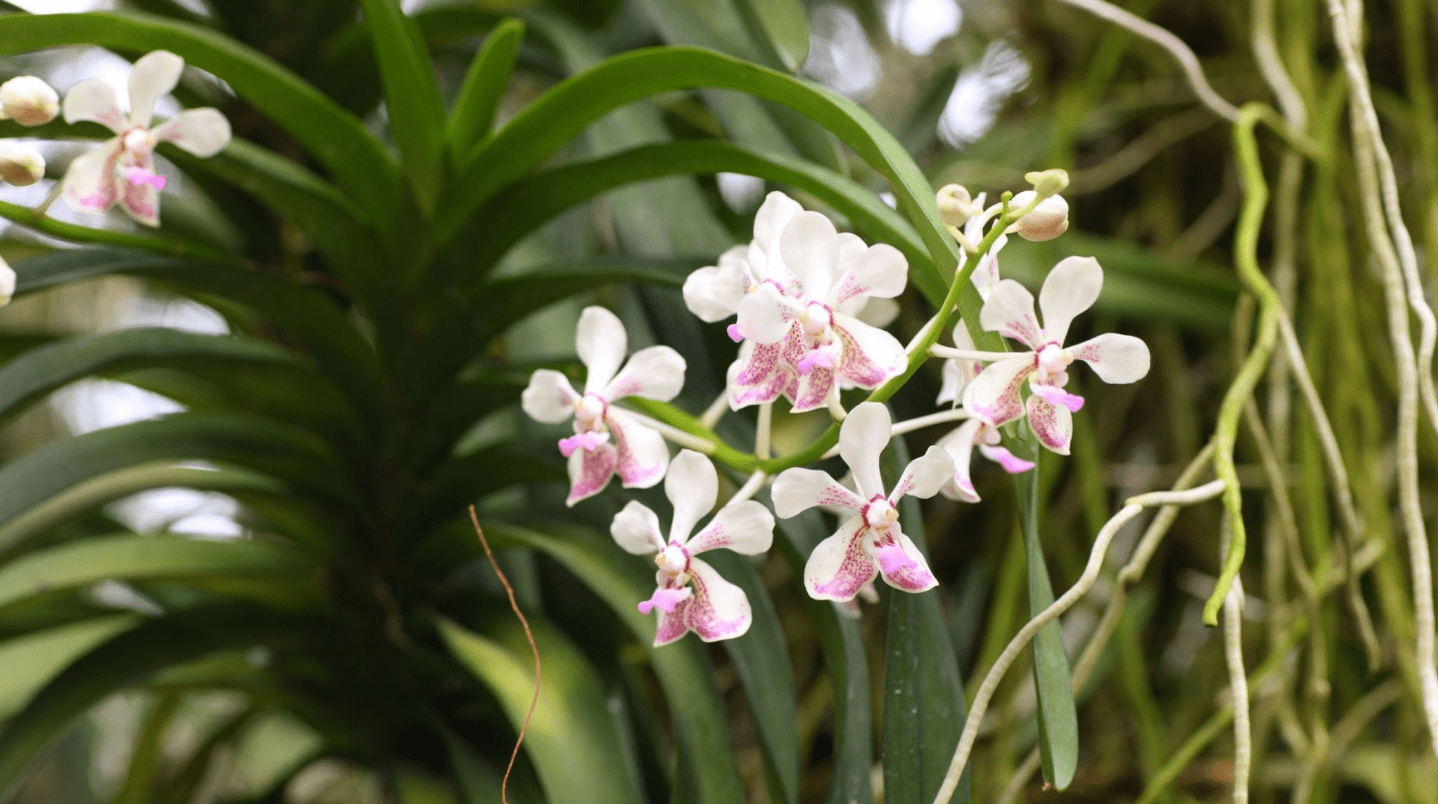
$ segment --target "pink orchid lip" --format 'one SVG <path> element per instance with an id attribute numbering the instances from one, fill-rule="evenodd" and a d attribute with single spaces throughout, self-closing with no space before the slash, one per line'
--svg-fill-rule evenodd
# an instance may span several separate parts
<path id="1" fill-rule="evenodd" d="M 733 341 L 737 343 L 743 341 L 744 337 L 737 324 L 731 324 L 726 328 L 726 332 L 731 339 Z"/>
<path id="2" fill-rule="evenodd" d="M 1034 393 L 1051 404 L 1062 406 L 1075 413 L 1084 406 L 1085 401 L 1083 397 L 1069 393 L 1062 389 L 1055 386 L 1035 383 L 1031 383 L 1031 387 Z"/>
<path id="3" fill-rule="evenodd" d="M 673 613 L 677 604 L 689 596 L 689 590 L 685 588 L 674 589 L 670 588 L 657 588 L 650 599 L 638 603 L 638 609 L 641 614 L 649 615 L 656 607 L 667 613 Z"/>
<path id="4" fill-rule="evenodd" d="M 806 376 L 816 367 L 829 369 L 833 367 L 834 360 L 833 356 L 827 349 L 817 348 L 807 353 L 805 357 L 795 366 L 801 375 Z"/>
<path id="5" fill-rule="evenodd" d="M 986 457 L 1000 464 L 1005 471 L 1011 474 L 1018 474 L 1033 469 L 1035 465 L 1033 462 L 1019 458 L 1006 448 L 999 446 L 980 445 L 979 449 Z"/>
<path id="6" fill-rule="evenodd" d="M 131 185 L 140 185 L 149 184 L 157 190 L 164 190 L 168 181 L 162 176 L 137 166 L 132 166 L 124 169 L 125 178 Z"/>
<path id="7" fill-rule="evenodd" d="M 586 432 L 559 440 L 559 447 L 562 454 L 566 458 L 572 455 L 577 448 L 586 451 L 590 451 L 609 440 L 606 433 Z"/>
<path id="8" fill-rule="evenodd" d="M 880 546 L 875 550 L 875 557 L 879 562 L 882 572 L 887 577 L 917 566 L 917 562 L 905 552 L 900 545 L 892 543 Z"/>

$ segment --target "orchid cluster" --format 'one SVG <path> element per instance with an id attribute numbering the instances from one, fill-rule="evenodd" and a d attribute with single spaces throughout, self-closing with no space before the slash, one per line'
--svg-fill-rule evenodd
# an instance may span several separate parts
<path id="1" fill-rule="evenodd" d="M 918 594 L 938 585 L 923 553 L 900 527 L 900 498 L 945 496 L 978 503 L 969 463 L 975 450 L 1013 474 L 1036 466 L 1005 446 L 1031 437 L 1055 454 L 1069 453 L 1073 415 L 1085 401 L 1068 389 L 1070 365 L 1084 361 L 1107 383 L 1132 383 L 1147 374 L 1150 354 L 1141 339 L 1109 333 L 1066 347 L 1071 321 L 1097 302 L 1103 271 L 1093 258 L 1068 257 L 1052 268 L 1036 300 L 1024 286 L 999 274 L 999 255 L 1012 233 L 1030 241 L 1057 238 L 1069 225 L 1062 171 L 1029 174 L 1035 188 L 988 207 L 957 184 L 944 187 L 935 198 L 947 229 L 975 265 L 968 277 L 982 302 L 978 329 L 1019 343 L 1023 351 L 978 351 L 965 321 L 953 327 L 954 346 L 906 347 L 886 329 L 907 282 L 908 263 L 899 251 L 885 244 L 870 245 L 780 192 L 770 193 L 756 214 L 753 239 L 689 276 L 682 291 L 688 310 L 709 324 L 733 319 L 726 331 L 739 346 L 723 397 L 700 419 L 663 405 L 678 396 L 684 382 L 685 360 L 668 346 L 650 346 L 628 357 L 625 327 L 614 314 L 598 306 L 580 315 L 575 348 L 587 372 L 581 394 L 559 370 L 536 370 L 522 396 L 523 409 L 533 418 L 552 425 L 573 419 L 573 434 L 558 440 L 571 479 L 569 506 L 600 493 L 616 474 L 625 488 L 648 488 L 663 480 L 673 511 L 666 537 L 656 512 L 633 500 L 614 517 L 611 534 L 626 552 L 656 556 L 656 592 L 638 605 L 641 613 L 659 612 L 655 646 L 695 633 L 706 642 L 742 636 L 752 619 L 746 595 L 696 555 L 719 548 L 756 556 L 772 544 L 774 517 L 751 497 L 771 480 L 773 513 L 787 519 L 815 506 L 840 514 L 838 529 L 809 554 L 802 578 L 807 593 L 854 611 L 854 598 L 872 599 L 876 577 L 897 590 Z M 840 423 L 836 453 L 849 468 L 850 481 L 768 456 L 774 403 L 783 398 L 792 414 L 825 408 Z M 759 435 L 751 466 L 761 466 L 697 534 L 689 536 L 718 499 L 718 473 L 710 460 L 721 444 L 709 429 L 724 411 L 760 405 Z M 939 413 L 895 425 L 882 401 L 865 401 L 845 411 L 840 391 L 878 388 L 912 372 L 929 355 L 944 358 Z M 940 422 L 962 422 L 885 487 L 879 457 L 896 434 Z M 914 341 L 933 344 L 932 328 L 944 326 L 950 311 L 940 311 Z M 686 447 L 671 464 L 666 439 Z M 663 422 L 636 408 L 670 411 Z M 784 469 L 771 479 L 763 467 Z"/>

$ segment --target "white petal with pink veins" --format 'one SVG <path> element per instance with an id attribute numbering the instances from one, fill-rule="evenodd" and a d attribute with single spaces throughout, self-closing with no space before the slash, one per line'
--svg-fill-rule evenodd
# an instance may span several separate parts
<path id="1" fill-rule="evenodd" d="M 1072 413 L 1065 407 L 1052 404 L 1035 394 L 1027 400 L 1028 422 L 1035 435 L 1044 446 L 1057 453 L 1068 455 L 1073 432 Z"/>
<path id="2" fill-rule="evenodd" d="M 751 499 L 730 504 L 719 510 L 711 521 L 687 543 L 686 548 L 692 555 L 719 548 L 723 548 L 747 555 L 756 555 L 766 552 L 772 546 L 774 521 L 773 516 L 764 505 Z M 671 477 L 674 470 L 671 464 Z"/>
<path id="3" fill-rule="evenodd" d="M 906 259 L 898 250 L 886 244 L 878 244 L 851 255 L 845 255 L 839 265 L 837 282 L 829 294 L 829 304 L 836 307 L 844 302 L 857 296 L 866 296 L 890 298 L 900 295 L 907 285 L 908 268 Z"/>
<path id="4" fill-rule="evenodd" d="M 588 369 L 585 387 L 585 393 L 597 393 L 607 386 L 618 370 L 627 351 L 627 334 L 623 324 L 615 314 L 603 307 L 589 306 L 582 311 L 576 330 L 576 345 L 578 356 Z"/>
<path id="5" fill-rule="evenodd" d="M 1033 349 L 1041 348 L 1046 342 L 1044 331 L 1039 325 L 1034 310 L 1034 300 L 1032 294 L 1015 280 L 1002 280 L 991 291 L 980 312 L 980 324 L 985 331 L 997 331 L 1008 337 L 1021 341 Z"/>
<path id="6" fill-rule="evenodd" d="M 571 490 L 565 504 L 571 507 L 580 501 L 598 493 L 606 487 L 614 474 L 618 458 L 618 452 L 614 444 L 604 443 L 592 450 L 574 450 L 569 457 L 567 466 L 571 484 Z"/>
<path id="7" fill-rule="evenodd" d="M 784 229 L 780 239 L 780 251 L 788 270 L 801 282 L 804 298 L 811 300 L 821 300 L 827 297 L 829 289 L 834 280 L 840 245 L 837 232 L 831 220 L 818 212 L 804 211 L 795 216 Z"/>
<path id="8" fill-rule="evenodd" d="M 93 121 L 106 126 L 116 133 L 122 133 L 127 127 L 127 122 L 120 108 L 115 91 L 110 85 L 98 79 L 86 79 L 76 84 L 66 93 L 63 103 L 63 116 L 66 122 Z"/>
<path id="9" fill-rule="evenodd" d="M 119 139 L 111 139 L 98 147 L 81 155 L 71 162 L 62 180 L 63 196 L 68 204 L 77 211 L 88 212 L 105 212 L 117 199 L 116 182 L 114 176 L 115 164 L 119 154 Z"/>
<path id="10" fill-rule="evenodd" d="M 672 400 L 682 389 L 685 380 L 686 362 L 680 354 L 670 347 L 661 345 L 644 348 L 633 354 L 618 374 L 600 393 L 606 399 L 612 401 L 632 396 L 666 402 Z"/>
<path id="11" fill-rule="evenodd" d="M 936 445 L 928 448 L 925 454 L 909 463 L 889 497 L 890 503 L 896 505 L 902 496 L 912 496 L 920 498 L 929 498 L 935 495 L 944 485 L 952 480 L 955 474 L 954 460 L 945 449 Z"/>
<path id="12" fill-rule="evenodd" d="M 683 613 L 685 624 L 705 642 L 711 642 L 739 637 L 746 633 L 752 622 L 751 607 L 743 590 L 723 578 L 709 565 L 701 559 L 691 559 L 690 571 L 695 590 L 694 598 L 685 602 Z"/>
<path id="13" fill-rule="evenodd" d="M 158 140 L 172 142 L 178 147 L 200 157 L 212 157 L 230 143 L 232 135 L 229 122 L 218 110 L 207 107 L 182 111 L 173 118 L 157 126 L 152 133 Z"/>
<path id="14" fill-rule="evenodd" d="M 128 79 L 128 91 L 131 108 L 130 119 L 132 125 L 148 128 L 156 99 L 172 91 L 178 83 L 185 64 L 182 58 L 168 51 L 159 50 L 147 54 L 135 62 Z"/>
<path id="15" fill-rule="evenodd" d="M 926 560 L 913 541 L 903 534 L 896 525 L 889 530 L 897 544 L 878 547 L 875 559 L 879 565 L 879 572 L 887 583 L 897 589 L 912 593 L 922 592 L 937 586 L 938 582 L 930 570 Z"/>
<path id="16" fill-rule="evenodd" d="M 650 509 L 637 501 L 630 501 L 614 518 L 611 524 L 611 534 L 615 540 L 626 552 L 636 555 L 647 555 L 662 551 L 666 545 L 661 534 L 659 521 L 656 514 Z"/>
<path id="17" fill-rule="evenodd" d="M 865 501 L 841 484 L 825 471 L 800 468 L 791 468 L 780 474 L 773 484 L 771 495 L 776 514 L 782 518 L 790 518 L 813 506 L 834 506 L 858 512 L 862 507 Z"/>
<path id="18" fill-rule="evenodd" d="M 737 328 L 744 338 L 762 344 L 777 343 L 788 333 L 795 318 L 794 302 L 788 298 L 771 282 L 764 282 L 754 291 L 746 295 L 738 306 Z"/>
<path id="19" fill-rule="evenodd" d="M 857 515 L 844 521 L 839 530 L 816 546 L 807 561 L 804 572 L 805 588 L 813 598 L 840 601 L 852 600 L 865 585 L 871 582 L 879 572 L 876 561 L 864 548 L 863 542 L 868 532 L 863 516 Z"/>
<path id="20" fill-rule="evenodd" d="M 887 331 L 873 327 L 843 313 L 834 312 L 832 332 L 843 343 L 843 353 L 835 370 L 840 379 L 863 388 L 873 388 L 901 373 L 907 366 L 907 356 L 901 343 Z"/>
<path id="21" fill-rule="evenodd" d="M 526 414 L 537 421 L 549 424 L 556 424 L 566 421 L 574 415 L 574 402 L 580 398 L 564 374 L 547 368 L 534 371 L 526 388 L 521 395 L 521 406 Z"/>
<path id="22" fill-rule="evenodd" d="M 982 420 L 974 418 L 965 422 L 957 429 L 941 438 L 936 446 L 945 450 L 953 460 L 954 473 L 940 490 L 946 497 L 967 502 L 979 502 L 980 498 L 971 482 L 971 459 L 974 442 L 979 430 L 984 424 Z"/>
<path id="23" fill-rule="evenodd" d="M 1062 344 L 1074 317 L 1092 307 L 1100 295 L 1103 282 L 1103 273 L 1098 261 L 1091 257 L 1069 257 L 1062 260 L 1050 271 L 1040 291 L 1039 307 L 1043 317 L 1044 332 L 1050 340 Z"/>
<path id="24" fill-rule="evenodd" d="M 880 402 L 863 402 L 850 411 L 840 428 L 839 447 L 840 456 L 853 472 L 860 497 L 865 500 L 884 493 L 879 466 L 880 454 L 890 441 L 892 434 L 892 422 L 889 410 Z"/>
<path id="25" fill-rule="evenodd" d="M 1121 334 L 1107 333 L 1071 347 L 1068 351 L 1077 359 L 1087 362 L 1104 382 L 1114 384 L 1132 383 L 1146 376 L 1150 368 L 1150 352 L 1145 343 L 1136 337 Z"/>
<path id="26" fill-rule="evenodd" d="M 710 512 L 716 504 L 718 491 L 718 476 L 712 462 L 702 454 L 685 448 L 670 462 L 665 484 L 665 493 L 674 508 L 668 540 L 683 544 L 693 531 L 698 520 Z"/>
<path id="27" fill-rule="evenodd" d="M 626 488 L 647 488 L 657 484 L 663 477 L 669 461 L 668 449 L 663 438 L 657 431 L 640 423 L 624 412 L 610 407 L 605 416 L 605 421 L 613 435 L 618 453 L 615 469 Z"/>
<path id="28" fill-rule="evenodd" d="M 146 178 L 141 179 L 125 178 L 117 181 L 117 189 L 119 193 L 119 204 L 132 219 L 144 225 L 155 227 L 159 225 L 158 210 L 160 195 L 160 188 L 164 186 L 164 181 L 152 181 L 147 177 L 155 177 L 155 164 L 152 156 L 145 154 L 133 168 L 138 168 L 135 173 Z"/>
<path id="29" fill-rule="evenodd" d="M 999 426 L 1022 416 L 1024 411 L 1021 389 L 1023 384 L 1035 370 L 1035 357 L 1031 354 L 1020 354 L 995 362 L 984 368 L 968 385 L 963 394 L 964 405 L 971 413 L 995 426 Z"/>

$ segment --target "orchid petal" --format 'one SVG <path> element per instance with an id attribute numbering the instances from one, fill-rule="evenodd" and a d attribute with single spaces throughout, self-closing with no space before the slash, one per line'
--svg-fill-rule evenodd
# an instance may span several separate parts
<path id="1" fill-rule="evenodd" d="M 840 242 L 834 224 L 825 216 L 817 212 L 805 211 L 795 216 L 784 229 L 780 239 L 780 251 L 788 271 L 798 279 L 803 289 L 804 298 L 817 301 L 827 297 L 838 261 Z"/>
<path id="2" fill-rule="evenodd" d="M 618 400 L 631 395 L 664 402 L 672 400 L 682 389 L 685 380 L 686 362 L 680 354 L 669 346 L 650 346 L 635 352 L 620 371 L 605 387 L 601 394 L 606 400 Z"/>
<path id="3" fill-rule="evenodd" d="M 908 273 L 907 259 L 896 249 L 886 244 L 877 244 L 839 262 L 839 277 L 834 287 L 828 294 L 830 306 L 835 307 L 855 297 L 864 296 L 891 298 L 900 295 L 906 286 Z"/>
<path id="4" fill-rule="evenodd" d="M 934 404 L 941 405 L 948 403 L 957 408 L 959 401 L 959 396 L 969 379 L 961 366 L 959 361 L 955 359 L 948 359 L 942 362 L 941 373 L 941 388 Z"/>
<path id="5" fill-rule="evenodd" d="M 606 386 L 615 375 L 621 364 L 627 351 L 627 334 L 623 324 L 615 314 L 603 307 L 591 306 L 585 308 L 580 315 L 576 331 L 576 345 L 578 356 L 588 369 L 585 387 L 585 393 L 597 393 Z"/>
<path id="6" fill-rule="evenodd" d="M 767 344 L 779 342 L 790 331 L 795 315 L 792 302 L 771 282 L 766 281 L 744 297 L 738 307 L 737 329 L 747 340 Z"/>
<path id="7" fill-rule="evenodd" d="M 141 224 L 154 227 L 159 225 L 158 212 L 160 191 L 155 182 L 145 180 L 138 183 L 126 178 L 117 182 L 120 195 L 119 204 L 132 219 Z M 134 167 L 140 169 L 147 177 L 155 174 L 155 164 L 152 156 L 146 153 Z"/>
<path id="8" fill-rule="evenodd" d="M 1073 346 L 1068 351 L 1074 358 L 1088 363 L 1103 382 L 1114 384 L 1125 384 L 1134 382 L 1146 376 L 1150 367 L 1150 352 L 1145 343 L 1136 337 L 1121 334 L 1107 333 Z"/>
<path id="9" fill-rule="evenodd" d="M 617 448 L 611 444 L 603 444 L 593 450 L 576 450 L 568 457 L 568 472 L 571 482 L 571 490 L 565 504 L 571 507 L 580 501 L 598 493 L 606 487 L 614 473 L 618 458 Z"/>
<path id="10" fill-rule="evenodd" d="M 985 331 L 999 331 L 1005 336 L 1021 341 L 1036 351 L 1046 344 L 1044 332 L 1039 325 L 1034 310 L 1034 300 L 1032 294 L 1015 280 L 1002 280 L 991 291 L 980 312 L 980 324 Z"/>
<path id="11" fill-rule="evenodd" d="M 875 551 L 880 565 L 879 572 L 891 587 L 915 594 L 938 586 L 937 580 L 930 570 L 926 560 L 913 541 L 894 526 L 889 530 L 896 544 L 879 546 Z"/>
<path id="12" fill-rule="evenodd" d="M 873 581 L 879 570 L 873 557 L 865 550 L 863 542 L 868 532 L 863 516 L 856 515 L 844 521 L 839 530 L 816 546 L 807 560 L 804 571 L 804 585 L 812 598 L 845 601 L 853 599 L 865 585 Z"/>
<path id="13" fill-rule="evenodd" d="M 528 416 L 537 421 L 548 424 L 558 424 L 571 418 L 575 414 L 574 404 L 580 397 L 565 376 L 558 371 L 547 369 L 539 369 L 532 373 L 529 383 L 521 395 L 521 407 Z"/>
<path id="14" fill-rule="evenodd" d="M 660 612 L 656 626 L 656 634 L 653 645 L 657 647 L 671 643 L 683 637 L 690 629 L 685 618 L 685 613 L 689 606 L 693 605 L 694 599 L 692 595 L 681 600 L 676 604 L 674 612 Z"/>
<path id="15" fill-rule="evenodd" d="M 576 450 L 593 450 L 609 442 L 609 434 L 605 432 L 599 432 L 587 431 L 559 440 L 558 445 L 562 455 L 568 459 Z"/>
<path id="16" fill-rule="evenodd" d="M 232 137 L 229 121 L 218 110 L 206 107 L 181 111 L 176 116 L 153 129 L 152 134 L 157 140 L 171 142 L 182 149 L 202 158 L 211 157 L 228 145 Z"/>
<path id="17" fill-rule="evenodd" d="M 775 274 L 775 268 L 784 268 L 780 254 L 780 238 L 784 230 L 793 219 L 803 211 L 802 206 L 782 192 L 774 191 L 768 194 L 755 216 L 753 244 L 768 258 L 764 275 L 757 278 L 783 279 Z"/>
<path id="18" fill-rule="evenodd" d="M 128 92 L 130 103 L 130 121 L 133 126 L 149 128 L 155 102 L 159 97 L 172 91 L 178 83 L 184 67 L 184 60 L 175 54 L 164 50 L 149 52 L 134 63 L 128 79 Z"/>
<path id="19" fill-rule="evenodd" d="M 825 407 L 834 391 L 835 373 L 830 369 L 811 366 L 808 374 L 800 374 L 792 400 L 791 413 L 801 413 Z"/>
<path id="20" fill-rule="evenodd" d="M 1028 423 L 1037 438 L 1045 447 L 1059 454 L 1068 455 L 1073 429 L 1072 414 L 1066 407 L 1052 404 L 1039 395 L 1033 395 L 1027 400 Z"/>
<path id="21" fill-rule="evenodd" d="M 684 448 L 670 463 L 665 483 L 665 493 L 674 508 L 668 540 L 682 544 L 686 542 L 700 518 L 709 513 L 716 505 L 718 490 L 718 476 L 712 462 L 702 454 Z"/>
<path id="22" fill-rule="evenodd" d="M 683 296 L 688 309 L 706 323 L 715 323 L 735 314 L 744 295 L 743 273 L 750 269 L 743 255 L 748 250 L 743 246 L 736 246 L 721 254 L 717 265 L 700 268 L 690 274 L 683 285 Z"/>
<path id="23" fill-rule="evenodd" d="M 658 517 L 651 509 L 637 501 L 630 501 L 615 515 L 610 528 L 611 534 L 621 548 L 632 555 L 645 555 L 654 554 L 664 550 L 666 544 L 662 537 Z"/>
<path id="24" fill-rule="evenodd" d="M 909 463 L 888 499 L 891 504 L 897 505 L 902 496 L 911 496 L 922 498 L 929 498 L 935 495 L 943 486 L 954 478 L 955 472 L 954 460 L 945 449 L 936 445 L 929 447 L 925 454 Z"/>
<path id="25" fill-rule="evenodd" d="M 892 434 L 892 421 L 889 411 L 882 403 L 864 402 L 854 408 L 841 425 L 839 441 L 840 455 L 853 472 L 860 497 L 865 500 L 884 493 L 879 467 L 880 454 L 890 441 Z"/>
<path id="26" fill-rule="evenodd" d="M 686 625 L 705 642 L 710 642 L 739 637 L 746 633 L 752 622 L 751 607 L 743 590 L 720 576 L 710 565 L 699 559 L 691 559 L 689 570 L 695 590 L 694 599 L 684 608 L 683 615 Z"/>
<path id="27" fill-rule="evenodd" d="M 940 491 L 948 498 L 974 503 L 981 500 L 971 480 L 971 455 L 979 431 L 984 425 L 984 421 L 972 417 L 955 430 L 938 441 L 937 446 L 947 451 L 953 461 L 954 473 Z"/>
<path id="28" fill-rule="evenodd" d="M 1022 416 L 1024 411 L 1021 390 L 1023 384 L 1035 370 L 1035 360 L 1032 354 L 1019 354 L 1013 357 L 998 361 L 984 368 L 968 385 L 963 394 L 963 405 L 974 415 L 995 426 L 999 426 Z"/>
<path id="29" fill-rule="evenodd" d="M 801 468 L 791 468 L 780 474 L 773 484 L 771 495 L 776 515 L 786 520 L 814 506 L 833 506 L 857 512 L 863 508 L 864 500 L 824 471 Z"/>
<path id="30" fill-rule="evenodd" d="M 111 139 L 98 147 L 81 155 L 71 162 L 62 180 L 63 197 L 72 208 L 81 212 L 104 212 L 114 203 L 118 195 L 114 175 L 115 165 L 120 152 L 118 139 Z"/>
<path id="31" fill-rule="evenodd" d="M 1007 243 L 1008 239 L 1006 234 L 1001 234 L 982 258 L 971 275 L 971 282 L 979 294 L 980 298 L 986 301 L 1001 279 L 998 261 L 998 254 Z"/>
<path id="32" fill-rule="evenodd" d="M 604 419 L 615 439 L 617 458 L 615 468 L 625 488 L 647 488 L 657 484 L 663 477 L 669 461 L 668 448 L 659 432 L 642 424 L 623 411 L 610 408 L 606 411 Z"/>
<path id="33" fill-rule="evenodd" d="M 1050 404 L 1065 408 L 1071 412 L 1076 412 L 1084 406 L 1085 400 L 1081 396 L 1071 393 L 1060 387 L 1045 384 L 1031 383 L 1030 387 L 1033 393 L 1041 397 Z"/>
<path id="34" fill-rule="evenodd" d="M 123 133 L 127 127 L 127 122 L 118 102 L 114 88 L 100 79 L 86 79 L 74 85 L 66 94 L 63 101 L 63 117 L 67 123 L 90 121 L 102 124 L 117 134 Z"/>
<path id="35" fill-rule="evenodd" d="M 1007 473 L 1016 474 L 1031 470 L 1036 464 L 1030 461 L 1017 457 L 1009 450 L 1001 446 L 979 445 L 979 450 L 986 458 L 999 464 Z"/>
<path id="36" fill-rule="evenodd" d="M 850 316 L 835 311 L 831 330 L 843 345 L 842 357 L 835 371 L 841 379 L 863 388 L 874 388 L 891 378 L 903 372 L 907 365 L 907 357 L 903 345 L 892 335 L 884 330 L 870 326 Z"/>
<path id="37" fill-rule="evenodd" d="M 715 549 L 726 548 L 737 553 L 748 555 L 759 555 L 770 549 L 773 541 L 774 518 L 765 506 L 753 500 L 745 500 L 727 505 L 719 510 L 711 521 L 685 545 L 691 556 Z"/>
<path id="38" fill-rule="evenodd" d="M 1039 307 L 1043 317 L 1043 327 L 1048 339 L 1062 344 L 1074 317 L 1090 308 L 1099 297 L 1103 282 L 1103 273 L 1098 261 L 1091 257 L 1069 257 L 1062 260 L 1050 271 L 1041 288 L 1039 299 Z"/>
<path id="39" fill-rule="evenodd" d="M 897 319 L 901 309 L 898 302 L 890 298 L 871 298 L 865 299 L 856 312 L 851 313 L 846 309 L 841 311 L 852 315 L 863 323 L 876 328 L 882 329 L 893 323 Z"/>
<path id="40" fill-rule="evenodd" d="M 793 372 L 779 360 L 783 347 L 779 344 L 756 344 L 746 341 L 735 364 L 738 368 L 729 383 L 731 408 L 736 410 L 748 405 L 769 402 L 776 400 L 788 385 Z"/>

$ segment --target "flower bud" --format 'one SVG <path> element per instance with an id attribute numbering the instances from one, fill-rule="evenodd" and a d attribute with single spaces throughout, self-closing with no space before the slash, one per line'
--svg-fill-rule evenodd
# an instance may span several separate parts
<path id="1" fill-rule="evenodd" d="M 1065 232 L 1068 227 L 1068 204 L 1060 195 L 1052 195 L 1044 199 L 1014 224 L 1013 230 L 1026 240 L 1040 242 L 1053 239 Z M 1010 202 L 1010 209 L 1022 209 L 1032 203 L 1036 196 L 1035 191 L 1025 191 L 1015 195 Z"/>
<path id="2" fill-rule="evenodd" d="M 0 85 L 0 110 L 6 118 L 12 119 L 24 126 L 38 126 L 49 122 L 55 118 L 60 111 L 59 98 L 55 90 L 37 76 L 21 76 L 9 80 Z"/>
<path id="3" fill-rule="evenodd" d="M 0 180 L 15 186 L 27 186 L 35 183 L 44 175 L 45 162 L 42 156 L 31 146 L 0 139 Z"/>
<path id="4" fill-rule="evenodd" d="M 8 304 L 11 300 L 16 286 L 16 273 L 6 262 L 3 258 L 0 258 L 0 305 Z"/>
<path id="5" fill-rule="evenodd" d="M 949 184 L 942 187 L 936 194 L 936 202 L 941 218 L 945 224 L 957 227 L 961 226 L 976 213 L 975 206 L 967 189 L 961 185 L 955 184 Z"/>
<path id="6" fill-rule="evenodd" d="M 1034 186 L 1036 192 L 1043 197 L 1055 196 L 1065 190 L 1069 183 L 1069 177 L 1066 171 L 1059 169 L 1051 169 L 1049 170 L 1032 172 L 1025 174 L 1025 180 Z"/>

